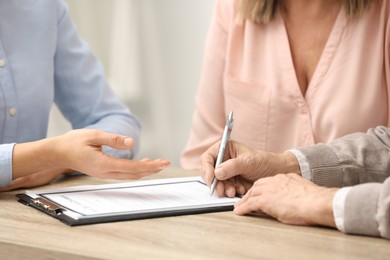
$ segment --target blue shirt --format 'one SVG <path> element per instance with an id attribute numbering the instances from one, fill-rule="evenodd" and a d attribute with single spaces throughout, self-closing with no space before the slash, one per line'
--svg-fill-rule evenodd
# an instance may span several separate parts
<path id="1" fill-rule="evenodd" d="M 0 1 L 0 187 L 12 182 L 12 152 L 15 143 L 29 142 L 45 138 L 47 134 L 49 113 L 54 102 L 66 119 L 70 121 L 73 128 L 93 128 L 130 136 L 138 145 L 140 127 L 139 122 L 119 100 L 107 84 L 102 66 L 92 53 L 88 46 L 79 36 L 74 25 L 71 21 L 68 12 L 68 8 L 62 0 L 14 0 L 10 1 Z M 120 151 L 104 147 L 106 152 L 116 156 L 131 158 L 138 147 L 128 151 Z"/>

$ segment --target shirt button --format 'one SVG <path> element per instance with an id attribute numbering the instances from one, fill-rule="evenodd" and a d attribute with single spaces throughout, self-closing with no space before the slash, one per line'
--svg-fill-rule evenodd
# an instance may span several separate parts
<path id="1" fill-rule="evenodd" d="M 11 108 L 8 110 L 8 114 L 11 116 L 14 116 L 16 113 L 16 108 Z"/>
<path id="2" fill-rule="evenodd" d="M 2 59 L 0 59 L 0 67 L 4 67 L 5 63 L 6 62 Z"/>

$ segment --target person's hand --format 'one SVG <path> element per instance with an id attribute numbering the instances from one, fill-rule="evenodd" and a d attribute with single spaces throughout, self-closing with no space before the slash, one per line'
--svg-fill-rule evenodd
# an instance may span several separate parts
<path id="1" fill-rule="evenodd" d="M 242 199 L 235 204 L 234 212 L 239 215 L 243 215 L 254 212 L 262 212 L 273 217 L 283 223 L 299 225 L 321 225 L 335 227 L 332 204 L 333 198 L 338 189 L 321 187 L 293 173 L 288 174 L 279 174 L 273 177 L 269 177 L 261 179 L 255 182 L 253 186 Z"/>
<path id="2" fill-rule="evenodd" d="M 243 144 L 233 141 L 229 141 L 225 153 L 223 162 L 214 170 L 215 163 L 218 152 L 220 142 L 213 145 L 201 156 L 201 175 L 204 181 L 210 186 L 214 176 L 219 180 L 216 187 L 215 192 L 218 196 L 224 196 L 233 197 L 237 194 L 242 195 L 246 193 L 255 181 L 261 178 L 269 176 L 273 176 L 279 173 L 292 172 L 300 173 L 300 171 L 298 163 L 294 155 L 290 152 L 278 153 L 267 152 L 253 149 Z"/>
<path id="3" fill-rule="evenodd" d="M 130 149 L 133 145 L 133 140 L 129 137 L 116 134 L 107 133 L 99 130 L 83 129 L 81 130 L 73 130 L 64 135 L 58 137 L 52 138 L 52 145 L 55 146 L 55 151 L 51 159 L 53 164 L 61 168 L 69 169 L 89 175 L 105 179 L 122 179 L 120 180 L 137 179 L 158 172 L 170 166 L 170 161 L 158 159 L 156 160 L 150 160 L 146 158 L 138 161 L 118 158 L 102 153 L 102 147 L 103 145 L 118 149 Z"/>
<path id="4" fill-rule="evenodd" d="M 45 185 L 49 184 L 55 180 L 62 175 L 66 171 L 62 169 L 59 169 L 55 170 L 51 169 L 49 170 L 44 170 L 40 172 L 34 173 L 26 176 L 20 177 L 14 180 L 8 185 L 0 188 L 0 192 L 8 191 L 23 188 L 31 188 Z"/>
<path id="5" fill-rule="evenodd" d="M 158 172 L 170 165 L 169 161 L 160 159 L 154 160 L 144 159 L 139 161 L 117 158 L 104 153 L 103 154 L 102 147 L 107 146 L 117 149 L 130 149 L 133 145 L 133 140 L 126 136 L 108 133 L 99 130 L 88 129 L 74 130 L 60 136 L 48 138 L 33 142 L 16 144 L 13 151 L 12 166 L 12 176 L 14 181 L 8 186 L 1 189 L 6 190 L 24 187 L 33 187 L 50 183 L 52 181 L 62 174 L 69 172 L 79 172 L 101 178 L 119 179 L 123 180 L 128 179 L 137 179 L 150 174 Z"/>

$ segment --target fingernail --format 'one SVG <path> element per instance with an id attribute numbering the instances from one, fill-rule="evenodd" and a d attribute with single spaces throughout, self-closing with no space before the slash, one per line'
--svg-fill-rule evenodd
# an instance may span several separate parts
<path id="1" fill-rule="evenodd" d="M 127 146 L 132 146 L 133 145 L 133 141 L 132 138 L 125 138 L 124 141 L 124 145 Z"/>

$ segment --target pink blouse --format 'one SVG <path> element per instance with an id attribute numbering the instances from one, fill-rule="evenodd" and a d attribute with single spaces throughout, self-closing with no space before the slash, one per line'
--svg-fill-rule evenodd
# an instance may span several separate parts
<path id="1" fill-rule="evenodd" d="M 299 87 L 294 68 L 283 18 L 279 15 L 269 23 L 263 25 L 246 21 L 241 25 L 235 22 L 234 0 L 218 0 L 206 44 L 203 71 L 196 99 L 196 110 L 193 117 L 193 125 L 188 142 L 181 159 L 182 168 L 198 168 L 201 154 L 209 147 L 220 139 L 228 112 L 233 111 L 235 121 L 231 139 L 244 143 L 257 149 L 279 152 L 294 147 L 329 141 L 346 134 L 359 131 L 364 132 L 369 128 L 380 125 L 389 126 L 389 91 L 390 81 L 389 57 L 390 30 L 389 23 L 390 1 L 380 1 L 364 12 L 362 16 L 349 18 L 343 8 L 339 13 L 304 97 Z"/>

